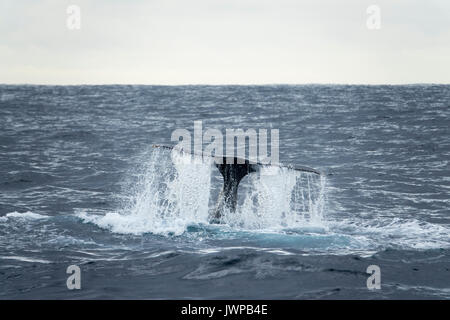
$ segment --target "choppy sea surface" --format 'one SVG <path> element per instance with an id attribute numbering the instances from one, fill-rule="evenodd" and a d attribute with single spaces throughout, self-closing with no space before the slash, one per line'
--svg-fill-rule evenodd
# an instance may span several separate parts
<path id="1" fill-rule="evenodd" d="M 0 85 L 0 299 L 181 299 L 349 299 L 450 299 L 450 85 L 372 86 L 309 85 L 295 86 L 20 86 Z M 217 169 L 208 162 L 191 165 L 169 151 L 152 148 L 153 144 L 171 144 L 171 134 L 177 127 L 192 132 L 195 120 L 201 120 L 205 129 L 280 129 L 280 161 L 285 164 L 313 167 L 326 173 L 323 177 L 284 169 L 265 168 L 272 174 L 254 173 L 244 179 L 240 188 L 237 212 L 227 214 L 223 225 L 210 224 L 208 217 L 214 209 L 222 181 Z M 78 265 L 81 270 L 81 290 L 67 290 L 68 265 Z M 381 290 L 369 290 L 366 285 L 369 265 L 378 265 L 381 271 Z"/>

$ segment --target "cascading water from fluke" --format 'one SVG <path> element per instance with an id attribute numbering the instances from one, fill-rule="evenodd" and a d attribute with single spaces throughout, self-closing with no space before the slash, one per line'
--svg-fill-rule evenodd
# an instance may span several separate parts
<path id="1" fill-rule="evenodd" d="M 221 189 L 211 183 L 214 166 L 214 159 L 210 157 L 196 157 L 186 153 L 155 147 L 146 166 L 138 174 L 137 182 L 133 182 L 133 190 L 129 201 L 120 212 L 110 213 L 103 216 L 82 216 L 86 220 L 119 233 L 130 233 L 137 234 L 150 233 L 168 235 L 179 235 L 185 232 L 189 226 L 209 224 L 217 209 L 216 205 L 210 205 L 211 191 Z M 266 166 L 260 165 L 259 171 L 249 174 L 239 195 L 240 201 L 236 205 L 235 211 L 231 212 L 228 207 L 223 208 L 223 217 L 220 221 L 234 228 L 251 230 L 278 229 L 302 227 L 311 223 L 319 224 L 322 220 L 325 192 L 325 176 L 306 172 L 297 171 L 284 167 Z"/>
<path id="2" fill-rule="evenodd" d="M 177 152 L 170 152 L 171 162 L 166 151 L 154 150 L 147 168 L 141 175 L 141 181 L 135 195 L 133 203 L 129 208 L 130 216 L 138 216 L 149 232 L 166 234 L 170 233 L 177 234 L 183 233 L 190 224 L 201 223 L 208 223 L 208 216 L 211 175 L 212 166 L 208 160 L 202 161 L 193 161 L 189 155 Z"/>
<path id="3" fill-rule="evenodd" d="M 235 157 L 219 156 L 212 157 L 211 155 L 202 152 L 193 154 L 188 153 L 188 157 L 193 157 L 193 161 L 202 161 L 205 157 L 208 163 L 213 157 L 216 168 L 217 167 L 223 178 L 223 186 L 219 196 L 215 212 L 213 214 L 210 220 L 213 223 L 222 223 L 225 215 L 228 212 L 236 212 L 239 185 L 242 179 L 251 173 L 258 172 L 262 173 L 262 175 L 272 175 L 278 173 L 273 170 L 275 169 L 267 170 L 265 169 L 268 165 L 260 163 L 256 163 L 249 160 Z M 322 176 L 322 173 L 312 168 L 303 167 L 299 168 L 271 164 L 270 167 L 274 167 L 283 170 L 293 170 L 301 172 L 312 173 Z M 153 148 L 159 148 L 182 154 L 185 153 L 184 150 L 168 146 L 154 145 Z"/>
<path id="4" fill-rule="evenodd" d="M 304 227 L 306 225 L 317 225 L 321 226 L 323 215 L 325 202 L 326 178 L 322 175 L 318 176 L 313 174 L 293 170 L 283 167 L 266 166 L 261 168 L 258 174 L 250 175 L 246 192 L 242 195 L 244 199 L 242 204 L 238 209 L 236 214 L 228 214 L 225 219 L 226 223 L 233 226 L 240 226 L 247 229 L 278 229 Z"/>
<path id="5" fill-rule="evenodd" d="M 210 195 L 212 190 L 211 177 L 213 165 L 213 158 L 207 157 L 200 157 L 174 150 L 155 148 L 149 166 L 143 175 L 143 179 L 137 192 L 129 211 L 131 216 L 137 216 L 147 219 L 144 225 L 152 224 L 151 232 L 180 234 L 191 224 L 208 223 L 211 217 L 216 216 L 217 206 L 209 208 Z M 298 171 L 283 167 L 258 165 L 260 170 L 250 170 L 249 180 L 250 186 L 239 195 L 242 199 L 241 204 L 236 204 L 235 212 L 226 207 L 222 208 L 223 214 L 222 222 L 234 227 L 240 227 L 248 229 L 283 228 L 290 228 L 303 226 L 307 223 L 313 223 L 318 224 L 322 221 L 323 209 L 325 201 L 325 177 L 308 172 Z M 168 161 L 169 153 L 172 161 Z"/>

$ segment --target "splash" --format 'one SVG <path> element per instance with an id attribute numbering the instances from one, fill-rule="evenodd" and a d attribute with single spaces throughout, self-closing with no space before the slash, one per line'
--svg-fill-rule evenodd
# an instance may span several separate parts
<path id="1" fill-rule="evenodd" d="M 208 225 L 211 212 L 215 209 L 215 204 L 210 202 L 211 191 L 220 189 L 220 186 L 212 186 L 211 182 L 212 170 L 216 170 L 210 158 L 191 157 L 191 155 L 158 149 L 154 149 L 144 170 L 138 174 L 129 202 L 120 212 L 110 212 L 102 216 L 98 215 L 78 214 L 84 221 L 94 223 L 113 232 L 138 234 L 149 233 L 168 235 L 181 235 L 192 225 Z M 241 201 L 236 213 L 226 213 L 224 221 L 229 227 L 254 230 L 270 230 L 295 227 L 313 223 L 318 224 L 322 221 L 325 193 L 325 177 L 314 178 L 312 174 L 298 172 L 285 168 L 263 166 L 259 173 L 249 175 L 249 185 L 238 193 Z"/>
<path id="2" fill-rule="evenodd" d="M 211 164 L 207 161 L 193 161 L 189 155 L 176 152 L 171 152 L 171 159 L 165 151 L 154 150 L 147 165 L 138 175 L 136 184 L 132 187 L 132 192 L 129 203 L 125 205 L 123 209 L 118 212 L 110 212 L 103 216 L 97 216 L 82 214 L 81 218 L 88 222 L 92 222 L 101 227 L 109 229 L 114 232 L 138 234 L 149 233 L 168 235 L 181 235 L 189 225 L 199 223 L 208 223 L 208 210 L 211 169 Z"/>
<path id="3" fill-rule="evenodd" d="M 237 226 L 249 229 L 256 229 L 277 230 L 287 228 L 292 228 L 310 226 L 322 226 L 326 189 L 326 177 L 297 171 L 282 167 L 265 166 L 260 169 L 259 174 L 249 176 L 249 186 L 244 196 L 243 204 L 238 209 L 237 214 L 228 214 L 225 219 L 228 224 L 233 226 Z"/>

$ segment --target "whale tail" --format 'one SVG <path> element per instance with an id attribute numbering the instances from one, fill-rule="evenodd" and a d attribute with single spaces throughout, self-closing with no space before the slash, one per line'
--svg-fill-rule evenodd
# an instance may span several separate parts
<path id="1" fill-rule="evenodd" d="M 216 163 L 216 166 L 222 175 L 224 180 L 223 187 L 219 195 L 215 210 L 210 223 L 220 223 L 224 212 L 227 211 L 235 212 L 237 203 L 237 192 L 240 181 L 248 174 L 257 171 L 257 165 L 249 162 L 250 161 L 237 158 L 228 158 L 224 157 L 220 164 Z"/>
<path id="2" fill-rule="evenodd" d="M 223 187 L 219 195 L 216 208 L 210 220 L 211 223 L 221 223 L 222 221 L 223 215 L 225 211 L 235 212 L 237 204 L 237 192 L 240 181 L 248 174 L 253 172 L 257 172 L 259 167 L 264 166 L 264 164 L 251 162 L 246 159 L 226 157 L 221 158 L 215 157 L 216 159 L 215 164 L 222 175 L 224 180 Z M 323 173 L 312 168 L 304 167 L 299 167 L 285 166 L 277 165 L 281 167 L 286 167 L 292 170 L 294 170 L 322 175 Z M 183 151 L 170 146 L 158 145 L 152 145 L 156 148 L 162 148 L 172 150 L 174 149 L 182 153 Z M 211 155 L 207 155 L 202 153 L 196 155 L 201 156 L 206 156 L 211 157 Z M 223 160 L 218 162 L 217 159 Z"/>

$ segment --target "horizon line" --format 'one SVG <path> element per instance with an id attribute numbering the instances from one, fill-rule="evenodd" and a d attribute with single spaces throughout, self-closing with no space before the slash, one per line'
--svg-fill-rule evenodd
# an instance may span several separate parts
<path id="1" fill-rule="evenodd" d="M 0 86 L 315 86 L 313 85 L 320 86 L 369 86 L 406 86 L 429 85 L 450 85 L 450 83 L 428 82 L 396 83 L 342 83 L 313 82 L 309 83 L 225 83 L 221 84 L 201 83 L 190 83 L 168 84 L 156 84 L 134 83 L 66 83 L 62 84 L 50 83 L 0 83 Z"/>

